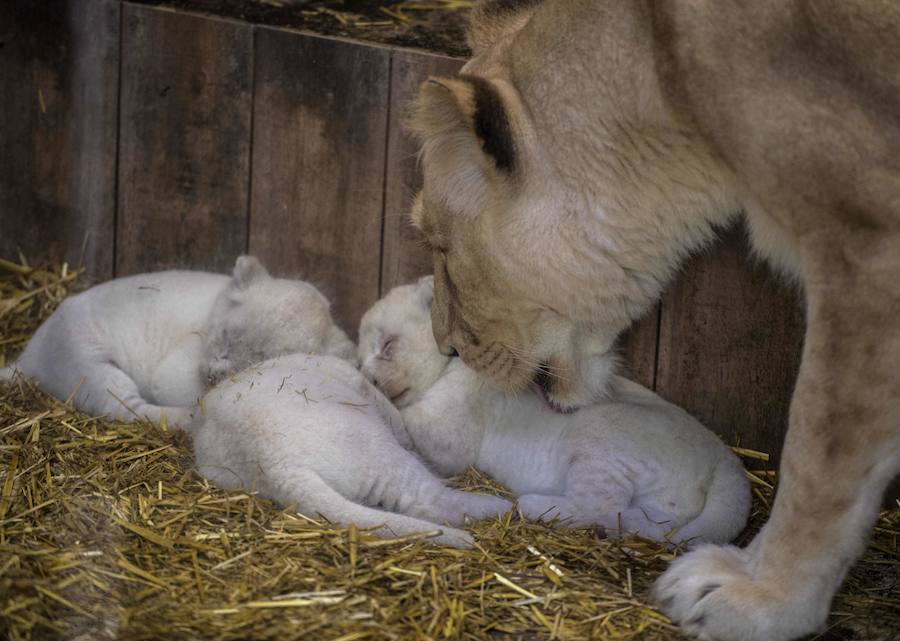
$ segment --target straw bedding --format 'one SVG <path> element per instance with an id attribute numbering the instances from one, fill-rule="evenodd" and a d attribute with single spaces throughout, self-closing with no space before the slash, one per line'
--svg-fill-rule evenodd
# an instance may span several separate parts
<path id="1" fill-rule="evenodd" d="M 0 635 L 10 639 L 324 639 L 347 641 L 362 639 L 682 639 L 670 622 L 647 605 L 646 589 L 674 556 L 659 545 L 638 539 L 604 539 L 594 530 L 570 530 L 506 519 L 474 526 L 479 546 L 469 552 L 437 548 L 418 538 L 384 541 L 279 507 L 247 493 L 222 491 L 205 483 L 192 469 L 189 439 L 182 434 L 144 424 L 113 423 L 84 416 L 21 381 L 0 387 Z M 864 560 L 855 567 L 834 605 L 829 638 L 887 639 L 900 628 L 900 509 L 883 512 Z M 72 289 L 76 276 L 64 268 L 43 270 L 0 262 L 0 362 L 17 352 L 42 318 Z M 775 473 L 760 470 L 754 476 L 755 510 L 745 541 L 766 517 Z M 463 487 L 503 492 L 473 471 L 457 482 Z M 745 451 L 751 470 L 765 465 L 762 455 Z"/>

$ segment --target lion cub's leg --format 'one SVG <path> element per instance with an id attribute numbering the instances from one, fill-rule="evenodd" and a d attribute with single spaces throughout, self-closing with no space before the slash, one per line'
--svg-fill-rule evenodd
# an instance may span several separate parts
<path id="1" fill-rule="evenodd" d="M 634 483 L 626 473 L 618 474 L 613 472 L 615 465 L 603 461 L 577 462 L 569 471 L 564 495 L 525 494 L 518 498 L 518 507 L 524 518 L 529 520 L 558 521 L 559 525 L 566 527 L 580 527 L 595 526 L 603 529 L 610 536 L 636 534 L 659 540 L 665 540 L 668 533 L 676 528 L 677 523 L 675 515 L 659 509 L 647 501 L 636 502 Z"/>
<path id="2" fill-rule="evenodd" d="M 576 518 L 577 508 L 569 497 L 560 495 L 549 495 L 533 493 L 519 496 L 517 500 L 518 509 L 526 520 L 533 521 L 547 521 L 558 520 L 563 526 L 577 526 L 576 523 L 580 525 L 580 519 Z"/>
<path id="3" fill-rule="evenodd" d="M 89 414 L 102 415 L 130 422 L 139 418 L 146 419 L 155 424 L 160 424 L 163 413 L 168 423 L 184 427 L 190 423 L 192 407 L 161 406 L 150 402 L 143 398 L 134 380 L 118 367 L 110 363 L 93 363 L 85 369 L 84 378 L 77 390 L 74 400 L 76 407 Z"/>
<path id="4" fill-rule="evenodd" d="M 883 491 L 900 466 L 900 392 L 896 368 L 900 358 L 900 323 L 888 310 L 897 310 L 900 297 L 892 275 L 882 269 L 865 277 L 841 275 L 808 285 L 808 328 L 801 369 L 791 407 L 790 424 L 783 455 L 780 485 L 769 522 L 746 549 L 706 545 L 677 560 L 655 585 L 655 597 L 664 610 L 689 633 L 723 641 L 732 639 L 782 641 L 813 632 L 825 622 L 831 601 L 850 564 L 861 554 L 879 507 Z"/>
<path id="5" fill-rule="evenodd" d="M 149 394 L 156 402 L 171 406 L 194 406 L 203 394 L 206 374 L 203 364 L 203 338 L 198 334 L 190 334 L 181 340 L 177 346 L 163 359 L 151 374 L 149 386 Z"/>
<path id="6" fill-rule="evenodd" d="M 525 519 L 549 521 L 557 519 L 561 525 L 568 527 L 601 526 L 605 528 L 618 529 L 621 514 L 625 513 L 634 496 L 634 486 L 624 474 L 616 474 L 615 467 L 600 459 L 585 457 L 572 463 L 567 472 L 564 491 L 560 495 L 531 493 L 518 496 L 518 508 Z"/>

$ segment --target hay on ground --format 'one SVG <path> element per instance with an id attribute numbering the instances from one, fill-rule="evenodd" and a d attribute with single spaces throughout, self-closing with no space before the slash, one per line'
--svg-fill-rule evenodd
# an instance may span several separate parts
<path id="1" fill-rule="evenodd" d="M 0 634 L 10 639 L 323 639 L 346 641 L 365 639 L 681 639 L 675 627 L 646 603 L 647 588 L 674 556 L 670 549 L 638 538 L 602 539 L 594 529 L 561 529 L 507 518 L 473 526 L 479 545 L 469 552 L 435 547 L 416 537 L 385 541 L 277 506 L 250 493 L 213 488 L 193 471 L 188 438 L 150 425 L 109 422 L 85 416 L 20 381 L 0 387 Z M 834 606 L 830 623 L 851 638 L 886 639 L 900 627 L 899 509 L 882 513 L 864 560 L 854 568 Z M 10 356 L 63 297 L 74 281 L 66 268 L 42 270 L 0 262 L 0 358 Z M 744 540 L 765 520 L 773 493 L 774 473 L 764 469 L 754 473 L 755 513 Z M 457 482 L 465 488 L 503 492 L 489 480 L 472 471 Z M 749 468 L 765 465 L 757 454 L 744 450 Z"/>

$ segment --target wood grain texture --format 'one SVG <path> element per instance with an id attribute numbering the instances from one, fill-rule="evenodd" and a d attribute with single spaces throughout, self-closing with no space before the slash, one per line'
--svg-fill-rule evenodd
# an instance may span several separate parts
<path id="1" fill-rule="evenodd" d="M 656 381 L 659 318 L 660 310 L 659 305 L 655 305 L 648 313 L 621 336 L 618 342 L 618 349 L 622 359 L 621 373 L 626 377 L 639 383 L 650 389 L 654 389 Z"/>
<path id="2" fill-rule="evenodd" d="M 90 280 L 105 279 L 112 275 L 118 80 L 119 68 L 119 3 L 112 0 L 73 2 L 62 0 L 6 0 L 0 4 L 0 74 L 0 147 L 0 257 L 15 259 L 20 249 L 32 263 L 68 261 L 73 267 L 83 262 Z"/>
<path id="3" fill-rule="evenodd" d="M 120 275 L 177 267 L 225 271 L 231 268 L 237 255 L 246 251 L 246 221 L 248 202 L 252 95 L 252 27 L 232 22 L 127 4 L 123 6 L 123 45 L 116 274 Z"/>
<path id="4" fill-rule="evenodd" d="M 801 354 L 804 326 L 799 292 L 786 285 L 764 265 L 754 263 L 750 257 L 744 232 L 741 226 L 725 233 L 723 240 L 708 253 L 691 259 L 676 284 L 663 296 L 660 331 L 657 390 L 663 397 L 680 405 L 733 445 L 738 439 L 742 445 L 767 452 L 777 461 L 787 427 L 788 412 Z"/>
<path id="5" fill-rule="evenodd" d="M 355 337 L 360 316 L 378 297 L 390 59 L 386 49 L 273 29 L 258 29 L 256 51 L 256 86 L 254 111 L 252 201 L 250 220 L 250 250 L 281 275 L 302 278 L 316 284 L 333 303 L 333 316 L 342 327 Z"/>
<path id="6" fill-rule="evenodd" d="M 465 61 L 416 51 L 397 50 L 393 55 L 385 189 L 385 211 L 381 282 L 382 296 L 394 286 L 407 283 L 421 276 L 432 272 L 432 259 L 430 253 L 423 244 L 422 236 L 409 222 L 408 215 L 412 199 L 421 187 L 422 178 L 417 159 L 418 146 L 404 125 L 413 101 L 417 95 L 420 85 L 430 76 L 454 76 Z"/>

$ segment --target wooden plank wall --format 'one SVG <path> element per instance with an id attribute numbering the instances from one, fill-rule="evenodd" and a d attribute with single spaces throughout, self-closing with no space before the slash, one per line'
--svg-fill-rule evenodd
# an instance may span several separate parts
<path id="1" fill-rule="evenodd" d="M 391 80 L 392 97 L 388 125 L 388 138 L 385 189 L 385 200 L 381 274 L 381 291 L 386 292 L 395 286 L 409 282 L 432 271 L 432 259 L 419 234 L 408 220 L 408 212 L 413 198 L 421 187 L 422 177 L 417 164 L 417 146 L 404 127 L 404 121 L 421 84 L 430 76 L 453 76 L 462 65 L 462 61 L 410 51 L 397 51 L 393 57 Z"/>
<path id="2" fill-rule="evenodd" d="M 116 227 L 116 275 L 173 268 L 196 267 L 217 271 L 231 269 L 236 255 L 246 252 L 253 72 L 252 59 L 253 33 L 249 25 L 123 4 L 118 181 L 118 223 Z"/>
<path id="3" fill-rule="evenodd" d="M 766 266 L 751 261 L 745 231 L 741 225 L 724 232 L 721 242 L 705 253 L 690 260 L 673 286 L 664 295 L 661 306 L 655 389 L 664 397 L 684 407 L 731 443 L 740 442 L 778 458 L 787 424 L 788 410 L 801 355 L 804 324 L 800 292 L 776 276 Z"/>
<path id="4" fill-rule="evenodd" d="M 248 250 L 259 255 L 273 273 L 310 279 L 334 300 L 335 317 L 353 335 L 362 312 L 386 290 L 430 271 L 430 259 L 404 216 L 420 181 L 414 145 L 402 127 L 406 107 L 427 75 L 452 75 L 462 62 L 427 53 L 338 40 L 109 0 L 40 3 L 46 10 L 33 9 L 31 0 L 13 0 L 0 4 L 0 87 L 12 93 L 0 103 L 0 138 L 9 146 L 0 157 L 0 257 L 14 257 L 18 247 L 36 259 L 75 259 L 89 231 L 85 261 L 93 278 L 173 267 L 227 270 L 237 254 Z M 688 409 L 729 441 L 778 455 L 804 330 L 797 295 L 748 258 L 741 230 L 730 230 L 715 249 L 691 261 L 658 306 L 621 340 L 628 374 Z"/>
<path id="5" fill-rule="evenodd" d="M 354 338 L 360 317 L 378 298 L 387 118 L 389 99 L 390 49 L 310 37 L 299 37 L 292 32 L 260 29 L 256 41 L 256 81 L 253 140 L 253 186 L 249 219 L 250 251 L 280 273 L 314 282 L 333 303 L 332 311 Z"/>
<path id="6" fill-rule="evenodd" d="M 67 260 L 73 267 L 84 263 L 91 278 L 104 279 L 113 276 L 116 155 L 120 36 L 120 4 L 111 0 L 72 3 L 67 0 L 4 0 L 0 5 L 0 154 L 0 257 L 16 258 L 20 249 L 34 262 Z"/>

